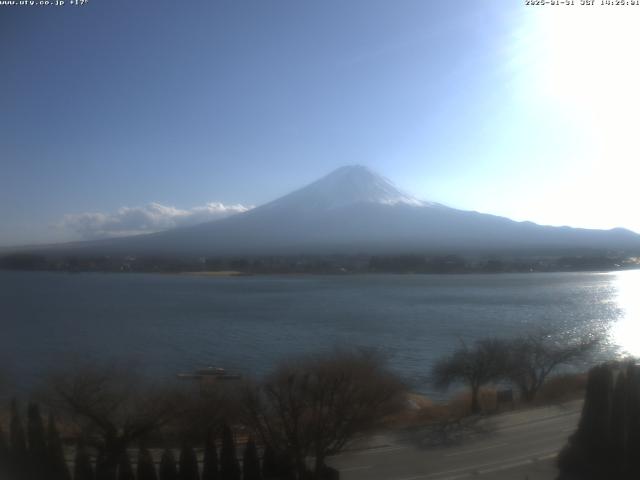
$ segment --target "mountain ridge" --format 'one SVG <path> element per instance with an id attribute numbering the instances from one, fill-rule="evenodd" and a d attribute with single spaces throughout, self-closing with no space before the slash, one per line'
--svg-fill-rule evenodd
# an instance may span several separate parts
<path id="1" fill-rule="evenodd" d="M 544 226 L 529 222 L 517 222 L 507 218 L 483 213 L 455 209 L 438 203 L 421 200 L 400 190 L 390 181 L 360 164 L 342 167 L 299 189 L 253 209 L 223 219 L 151 234 L 61 245 L 55 248 L 85 253 L 132 255 L 154 254 L 163 255 L 268 255 L 346 253 L 378 254 L 383 253 L 574 249 L 629 250 L 640 252 L 640 235 L 622 228 L 602 230 Z"/>

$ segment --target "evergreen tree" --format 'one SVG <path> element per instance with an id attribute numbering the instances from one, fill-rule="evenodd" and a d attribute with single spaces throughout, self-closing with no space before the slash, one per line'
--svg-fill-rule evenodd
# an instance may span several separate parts
<path id="1" fill-rule="evenodd" d="M 627 368 L 627 380 L 629 387 L 627 393 L 627 411 L 628 433 L 626 452 L 628 460 L 627 465 L 629 478 L 640 478 L 640 455 L 637 454 L 640 452 L 640 367 L 631 361 Z"/>
<path id="2" fill-rule="evenodd" d="M 638 459 L 640 448 L 640 373 L 637 366 L 630 362 L 625 363 L 613 362 L 594 367 L 590 370 L 581 419 L 577 430 L 569 439 L 568 443 L 559 455 L 560 478 L 635 480 L 640 478 L 640 463 Z"/>
<path id="3" fill-rule="evenodd" d="M 0 478 L 9 478 L 10 472 L 10 453 L 9 446 L 6 439 L 4 432 L 2 429 L 2 425 L 0 423 Z"/>
<path id="4" fill-rule="evenodd" d="M 162 455 L 160 464 L 159 473 L 159 480 L 178 480 L 179 478 L 177 469 L 176 465 L 176 461 L 172 451 L 166 448 Z"/>
<path id="5" fill-rule="evenodd" d="M 240 469 L 236 454 L 235 446 L 232 431 L 227 424 L 223 428 L 222 446 L 220 460 L 220 474 L 222 480 L 241 480 Z"/>
<path id="6" fill-rule="evenodd" d="M 628 386 L 626 370 L 619 373 L 616 380 L 611 401 L 610 414 L 610 437 L 607 443 L 607 450 L 602 452 L 603 458 L 603 463 L 611 466 L 610 475 L 614 478 L 620 478 L 627 473 L 627 467 L 628 455 L 626 450 L 629 433 L 629 422 L 627 404 L 627 399 L 628 395 L 627 388 Z"/>
<path id="7" fill-rule="evenodd" d="M 94 480 L 94 470 L 92 465 L 90 456 L 82 444 L 79 444 L 76 448 L 75 460 L 74 473 L 74 480 Z"/>
<path id="8" fill-rule="evenodd" d="M 199 480 L 198 463 L 196 454 L 191 446 L 184 444 L 181 450 L 179 462 L 180 466 L 180 480 Z"/>
<path id="9" fill-rule="evenodd" d="M 294 462 L 291 455 L 288 453 L 282 453 L 276 456 L 278 474 L 277 478 L 281 480 L 293 480 L 297 478 L 307 478 L 306 476 L 300 477 L 296 477 L 295 473 Z M 306 475 L 309 473 L 303 470 L 302 475 Z"/>
<path id="10" fill-rule="evenodd" d="M 249 438 L 245 447 L 243 458 L 243 480 L 260 480 L 260 464 L 257 449 L 255 443 L 252 438 Z"/>
<path id="11" fill-rule="evenodd" d="M 44 426 L 38 405 L 33 403 L 29 403 L 27 409 L 27 435 L 29 455 L 29 460 L 30 468 L 35 478 L 43 477 L 48 470 L 47 446 L 45 438 L 45 431 Z"/>
<path id="12" fill-rule="evenodd" d="M 589 474 L 595 478 L 603 474 L 606 467 L 603 457 L 609 450 L 611 400 L 614 388 L 614 377 L 611 367 L 605 364 L 593 367 L 589 372 L 583 408 L 577 431 L 570 438 L 567 446 L 561 451 L 558 461 L 561 472 L 589 478 Z"/>
<path id="13" fill-rule="evenodd" d="M 208 431 L 205 445 L 202 476 L 202 480 L 219 480 L 218 469 L 218 462 L 217 451 L 215 442 L 215 438 L 212 431 Z"/>
<path id="14" fill-rule="evenodd" d="M 262 463 L 262 468 L 263 476 L 265 480 L 278 478 L 279 474 L 277 461 L 276 454 L 274 450 L 271 446 L 267 444 L 264 449 Z"/>
<path id="15" fill-rule="evenodd" d="M 16 478 L 22 478 L 27 474 L 28 464 L 28 454 L 25 433 L 22 421 L 20 417 L 18 405 L 16 399 L 12 399 L 11 404 L 10 435 L 10 448 L 12 468 L 11 469 Z"/>
<path id="16" fill-rule="evenodd" d="M 135 480 L 135 477 L 131 463 L 130 457 L 126 449 L 121 456 L 118 467 L 118 480 Z"/>
<path id="17" fill-rule="evenodd" d="M 115 469 L 107 459 L 107 454 L 102 448 L 98 454 L 96 461 L 95 470 L 95 474 L 96 480 L 116 480 L 117 470 L 117 465 Z"/>
<path id="18" fill-rule="evenodd" d="M 155 467 L 152 456 L 148 449 L 141 447 L 139 450 L 138 458 L 137 473 L 137 480 L 157 480 L 157 476 Z"/>
<path id="19" fill-rule="evenodd" d="M 48 418 L 47 439 L 47 456 L 51 480 L 71 480 L 70 474 L 65 457 L 62 442 L 53 416 L 51 413 Z"/>
<path id="20" fill-rule="evenodd" d="M 592 457 L 594 453 L 597 458 L 600 452 L 604 449 L 608 436 L 608 413 L 602 413 L 610 411 L 610 399 L 614 384 L 614 378 L 612 370 L 610 366 L 605 364 L 597 366 L 590 370 L 585 394 L 585 402 L 578 428 L 579 437 L 584 441 L 588 456 Z"/>

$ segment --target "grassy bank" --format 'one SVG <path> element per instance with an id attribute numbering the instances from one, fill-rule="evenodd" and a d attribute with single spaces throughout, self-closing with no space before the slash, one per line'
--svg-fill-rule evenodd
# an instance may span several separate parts
<path id="1" fill-rule="evenodd" d="M 554 405 L 584 398 L 587 380 L 587 373 L 566 373 L 549 378 L 533 401 L 529 402 L 522 400 L 515 391 L 513 402 L 498 404 L 497 399 L 497 388 L 481 388 L 480 397 L 481 415 L 490 415 L 508 411 L 523 410 L 543 406 Z M 404 428 L 422 426 L 437 425 L 443 422 L 455 421 L 471 416 L 471 395 L 465 391 L 461 391 L 445 402 L 435 402 L 425 396 L 414 393 L 407 395 L 407 409 L 389 419 L 385 424 L 388 428 Z"/>

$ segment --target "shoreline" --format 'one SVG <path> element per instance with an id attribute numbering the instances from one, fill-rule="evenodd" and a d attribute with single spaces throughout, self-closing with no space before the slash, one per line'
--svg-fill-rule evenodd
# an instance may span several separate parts
<path id="1" fill-rule="evenodd" d="M 177 273 L 169 272 L 158 272 L 161 273 L 165 273 L 171 275 L 173 274 L 178 275 L 194 276 L 209 277 L 235 277 L 248 276 L 252 276 L 255 274 L 242 272 L 240 271 L 226 270 L 224 271 L 193 271 L 175 272 Z M 124 273 L 129 273 L 127 272 L 121 272 Z M 140 272 L 143 273 L 148 273 L 146 272 Z"/>
<path id="2" fill-rule="evenodd" d="M 511 387 L 514 395 L 512 402 L 498 403 L 496 398 L 497 386 L 489 385 L 482 388 L 480 392 L 481 417 L 489 417 L 503 413 L 508 413 L 524 412 L 583 400 L 586 392 L 587 374 L 586 370 L 572 373 L 559 373 L 550 377 L 540 390 L 537 397 L 531 403 L 523 400 L 515 387 Z M 408 392 L 406 396 L 407 407 L 404 412 L 388 419 L 387 428 L 401 428 L 432 425 L 456 419 L 470 418 L 474 416 L 470 411 L 470 395 L 468 389 L 463 388 L 458 389 L 445 399 L 435 400 L 428 395 L 414 391 Z"/>
<path id="3" fill-rule="evenodd" d="M 500 271 L 496 272 L 486 271 L 436 272 L 429 272 L 411 271 L 407 272 L 361 271 L 335 272 L 245 272 L 232 270 L 190 271 L 151 271 L 89 270 L 37 269 L 16 269 L 0 268 L 0 272 L 47 273 L 79 274 L 86 273 L 117 274 L 149 274 L 179 276 L 214 277 L 226 278 L 231 277 L 273 277 L 277 276 L 298 277 L 344 277 L 365 275 L 370 276 L 488 276 L 511 275 L 560 274 L 608 274 L 640 270 L 640 265 L 635 265 L 631 267 L 612 269 L 566 269 L 522 271 Z"/>

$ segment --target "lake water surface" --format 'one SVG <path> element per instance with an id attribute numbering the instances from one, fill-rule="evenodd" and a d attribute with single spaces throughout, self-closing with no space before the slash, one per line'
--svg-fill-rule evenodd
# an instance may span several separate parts
<path id="1" fill-rule="evenodd" d="M 200 277 L 184 275 L 4 272 L 0 272 L 0 361 L 23 384 L 30 384 L 38 375 L 75 354 L 98 359 L 133 358 L 153 373 L 169 375 L 212 364 L 247 374 L 263 375 L 279 360 L 298 353 L 328 349 L 340 344 L 379 348 L 390 355 L 391 366 L 410 380 L 420 391 L 430 390 L 423 382 L 433 362 L 463 341 L 494 335 L 512 335 L 538 326 L 552 325 L 577 334 L 606 328 L 612 346 L 623 352 L 640 355 L 640 271 L 609 273 L 555 273 L 480 275 L 397 275 Z"/>

